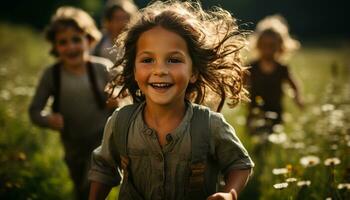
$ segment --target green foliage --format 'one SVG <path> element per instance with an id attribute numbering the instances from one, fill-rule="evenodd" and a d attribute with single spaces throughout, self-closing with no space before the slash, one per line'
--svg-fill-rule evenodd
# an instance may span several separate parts
<path id="1" fill-rule="evenodd" d="M 287 94 L 284 103 L 286 110 L 284 116 L 285 122 L 281 129 L 272 135 L 286 134 L 285 140 L 278 142 L 269 140 L 261 144 L 263 137 L 251 138 L 248 134 L 244 134 L 244 121 L 242 117 L 245 111 L 245 107 L 240 107 L 232 112 L 226 114 L 237 130 L 243 142 L 248 148 L 254 159 L 256 166 L 253 178 L 242 195 L 241 199 L 325 199 L 329 196 L 333 199 L 348 199 L 350 195 L 350 189 L 338 189 L 342 183 L 350 183 L 350 177 L 350 102 L 349 64 L 347 56 L 350 52 L 350 48 L 345 41 L 336 46 L 320 47 L 324 44 L 321 40 L 318 45 L 310 45 L 306 48 L 301 49 L 292 59 L 290 64 L 291 72 L 301 84 L 302 92 L 306 105 L 302 111 L 297 108 L 289 95 L 289 88 L 284 88 Z M 274 184 L 283 183 L 293 180 L 287 178 L 296 178 L 296 182 L 289 182 L 288 188 L 274 189 Z M 325 163 L 330 158 L 340 159 L 340 164 L 326 167 Z M 285 169 L 286 173 L 279 175 L 273 175 L 273 169 Z M 302 180 L 310 181 L 311 185 L 302 187 L 297 185 Z M 303 157 L 309 158 L 310 163 L 307 167 L 300 162 Z M 311 158 L 305 156 L 316 156 Z"/>
<path id="2" fill-rule="evenodd" d="M 228 120 L 236 129 L 237 133 L 242 141 L 252 154 L 257 165 L 253 179 L 243 193 L 240 199 L 257 199 L 256 195 L 251 198 L 248 194 L 260 191 L 260 199 L 324 199 L 329 196 L 336 196 L 332 199 L 345 199 L 349 197 L 349 191 L 336 189 L 339 183 L 349 182 L 350 160 L 349 155 L 350 125 L 350 95 L 348 60 L 350 53 L 349 45 L 329 46 L 322 48 L 318 45 L 305 45 L 292 59 L 290 64 L 291 72 L 300 81 L 302 88 L 302 95 L 306 102 L 305 110 L 298 110 L 289 97 L 284 99 L 286 109 L 284 129 L 288 140 L 279 144 L 269 143 L 261 148 L 260 154 L 255 154 L 258 144 L 249 135 L 244 133 L 245 115 L 246 110 L 244 105 L 232 110 L 225 109 L 224 113 Z M 43 39 L 41 33 L 36 32 L 27 27 L 21 27 L 8 24 L 0 23 L 0 162 L 0 199 L 72 199 L 72 185 L 65 165 L 63 161 L 63 153 L 58 133 L 34 127 L 29 121 L 27 114 L 28 105 L 42 69 L 53 61 L 48 55 L 50 46 Z M 280 190 L 274 189 L 273 184 L 284 182 L 290 177 L 297 178 L 297 181 L 304 180 L 311 180 L 311 186 L 302 188 L 297 186 L 295 182 L 291 183 L 286 189 Z M 314 155 L 320 159 L 320 163 L 314 166 L 305 168 L 300 163 L 300 158 L 308 155 Z M 340 159 L 341 163 L 332 167 L 325 166 L 324 161 L 332 156 Z M 276 168 L 287 168 L 288 173 L 281 175 L 273 175 L 272 170 Z M 118 189 L 114 189 L 108 199 L 114 199 L 118 194 Z M 260 185 L 254 180 L 260 180 Z M 343 42 L 338 44 L 347 44 Z"/>
<path id="3" fill-rule="evenodd" d="M 63 162 L 63 154 L 58 134 L 36 128 L 30 123 L 27 114 L 28 105 L 34 90 L 34 85 L 37 81 L 40 71 L 51 61 L 48 55 L 49 47 L 42 39 L 41 34 L 25 27 L 19 27 L 8 24 L 0 24 L 0 93 L 0 195 L 0 199 L 72 199 L 71 193 L 72 185 L 68 177 L 67 170 Z"/>
<path id="4" fill-rule="evenodd" d="M 87 11 L 94 16 L 97 14 L 102 10 L 103 4 L 101 1 L 102 0 L 81 0 L 81 4 L 80 2 L 82 8 Z"/>

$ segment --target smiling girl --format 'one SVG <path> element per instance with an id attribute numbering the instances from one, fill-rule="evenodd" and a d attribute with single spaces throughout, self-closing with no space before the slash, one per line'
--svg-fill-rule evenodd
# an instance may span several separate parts
<path id="1" fill-rule="evenodd" d="M 56 57 L 56 63 L 46 69 L 43 74 L 37 87 L 31 104 L 29 110 L 31 120 L 37 125 L 60 131 L 61 138 L 65 152 L 65 160 L 74 184 L 77 199 L 87 199 L 88 191 L 87 172 L 89 164 L 91 151 L 99 145 L 102 137 L 104 124 L 111 112 L 106 105 L 106 96 L 104 93 L 104 88 L 109 79 L 107 68 L 111 66 L 111 62 L 105 59 L 89 56 L 89 51 L 92 45 L 100 38 L 100 34 L 95 26 L 93 19 L 83 10 L 71 7 L 61 7 L 56 12 L 46 32 L 46 36 L 52 47 L 51 53 Z M 48 113 L 42 112 L 48 102 L 49 97 L 53 97 L 52 111 Z"/>
<path id="2" fill-rule="evenodd" d="M 214 99 L 219 99 L 216 109 L 220 111 L 226 98 L 231 107 L 246 95 L 242 85 L 242 79 L 244 71 L 239 58 L 239 50 L 243 47 L 244 41 L 243 36 L 238 30 L 234 20 L 228 12 L 220 8 L 206 12 L 196 3 L 173 1 L 161 2 L 157 1 L 143 9 L 138 17 L 131 22 L 125 32 L 119 37 L 120 47 L 124 48 L 125 54 L 116 62 L 116 67 L 123 67 L 123 72 L 112 81 L 111 86 L 122 86 L 119 96 L 130 94 L 133 98 L 134 104 L 116 110 L 106 125 L 102 145 L 94 151 L 89 178 L 91 180 L 90 199 L 105 199 L 112 186 L 120 184 L 121 178 L 123 178 L 118 199 L 148 200 L 159 199 L 235 199 L 247 182 L 253 164 L 247 152 L 236 135 L 233 128 L 227 123 L 222 115 L 197 104 L 209 103 Z M 219 172 L 225 176 L 225 189 L 220 192 L 216 189 Z"/>

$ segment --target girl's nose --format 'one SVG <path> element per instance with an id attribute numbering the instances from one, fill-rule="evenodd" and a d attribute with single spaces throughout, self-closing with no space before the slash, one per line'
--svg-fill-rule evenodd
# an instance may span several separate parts
<path id="1" fill-rule="evenodd" d="M 153 68 L 153 74 L 156 75 L 160 76 L 165 75 L 167 75 L 169 73 L 168 68 L 166 64 L 167 63 L 161 62 L 160 63 L 156 63 Z"/>
<path id="2" fill-rule="evenodd" d="M 66 48 L 67 48 L 71 49 L 75 47 L 76 45 L 74 42 L 70 41 L 68 43 L 67 41 Z"/>

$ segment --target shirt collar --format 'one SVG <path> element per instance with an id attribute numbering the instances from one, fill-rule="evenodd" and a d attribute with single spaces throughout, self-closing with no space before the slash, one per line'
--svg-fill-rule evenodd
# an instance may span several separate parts
<path id="1" fill-rule="evenodd" d="M 190 123 L 193 113 L 193 107 L 191 103 L 192 102 L 186 101 L 186 108 L 185 115 L 180 123 L 173 131 L 169 133 L 174 140 L 177 140 L 182 137 L 184 133 L 185 133 L 189 123 Z M 138 130 L 141 130 L 141 133 L 150 136 L 154 131 L 154 130 L 148 127 L 143 118 L 143 113 L 142 115 L 145 106 L 145 102 L 141 103 L 141 104 L 136 112 L 138 112 L 137 116 L 135 120 L 136 125 Z"/>

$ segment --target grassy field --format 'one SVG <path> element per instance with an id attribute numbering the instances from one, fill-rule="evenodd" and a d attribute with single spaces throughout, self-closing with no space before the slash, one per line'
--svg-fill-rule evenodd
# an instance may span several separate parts
<path id="1" fill-rule="evenodd" d="M 245 119 L 246 105 L 241 105 L 233 110 L 226 110 L 225 115 L 236 129 L 242 140 L 252 154 L 257 165 L 253 179 L 248 185 L 242 196 L 242 199 L 256 199 L 258 193 L 261 199 L 325 199 L 329 197 L 333 199 L 350 199 L 350 157 L 350 80 L 350 47 L 349 42 L 336 40 L 332 43 L 325 41 L 315 43 L 303 42 L 303 47 L 292 58 L 290 64 L 291 73 L 295 76 L 301 86 L 303 98 L 306 104 L 305 108 L 301 110 L 293 102 L 290 88 L 285 88 L 286 94 L 284 105 L 286 109 L 284 116 L 285 123 L 281 128 L 267 138 L 257 137 L 250 137 L 245 130 Z M 325 166 L 325 161 L 329 158 L 339 159 L 340 165 Z M 285 186 L 288 182 L 287 188 L 276 189 L 275 187 Z M 274 174 L 273 171 L 277 172 L 279 170 L 285 173 Z M 267 143 L 260 143 L 266 139 Z M 301 185 L 311 183 L 307 186 Z"/>
<path id="2" fill-rule="evenodd" d="M 63 154 L 58 134 L 50 131 L 40 129 L 33 126 L 29 121 L 27 113 L 29 102 L 34 91 L 34 87 L 36 84 L 40 75 L 40 71 L 52 61 L 47 55 L 49 48 L 48 44 L 42 39 L 42 35 L 25 27 L 21 27 L 5 24 L 0 24 L 0 49 L 1 53 L 0 58 L 0 153 L 0 199 L 71 199 L 71 192 L 72 184 L 69 179 L 66 168 L 63 162 Z"/>
<path id="3" fill-rule="evenodd" d="M 350 186 L 342 183 L 350 183 L 350 122 L 350 74 L 350 41 L 335 41 L 303 42 L 303 48 L 292 57 L 290 64 L 290 70 L 300 83 L 303 97 L 306 103 L 305 109 L 299 110 L 288 96 L 284 99 L 286 110 L 284 117 L 286 122 L 284 127 L 279 129 L 267 143 L 262 154 L 253 154 L 253 158 L 259 163 L 253 180 L 242 195 L 242 199 L 253 199 L 248 194 L 260 194 L 260 199 L 325 199 L 330 196 L 334 199 L 350 199 Z M 72 199 L 72 184 L 69 178 L 67 170 L 63 162 L 63 152 L 58 133 L 34 127 L 30 122 L 27 115 L 28 105 L 41 72 L 43 68 L 49 65 L 53 60 L 48 55 L 49 47 L 40 33 L 34 31 L 29 28 L 0 23 L 0 157 L 0 199 Z M 251 138 L 244 130 L 245 112 L 245 105 L 241 105 L 232 110 L 225 109 L 224 113 L 228 120 L 235 128 L 242 141 L 247 147 L 250 152 L 255 152 L 261 138 Z M 301 163 L 300 158 L 313 155 L 305 158 L 313 158 L 312 162 Z M 297 186 L 303 184 L 302 180 L 311 182 L 310 186 Z M 325 166 L 326 159 L 332 165 Z M 272 174 L 280 169 L 280 175 Z M 254 180 L 260 180 L 260 185 Z M 290 93 L 287 87 L 286 94 Z M 289 183 L 280 185 L 277 183 Z M 332 160 L 327 158 L 337 158 Z"/>

